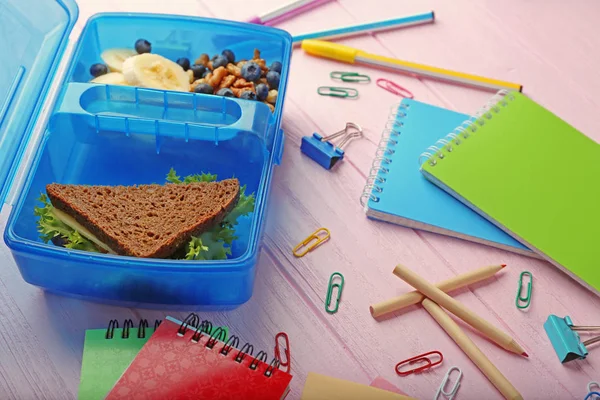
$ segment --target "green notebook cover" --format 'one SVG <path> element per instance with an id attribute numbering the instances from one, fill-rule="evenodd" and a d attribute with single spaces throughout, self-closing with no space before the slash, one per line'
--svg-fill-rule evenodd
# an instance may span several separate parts
<path id="1" fill-rule="evenodd" d="M 112 338 L 106 339 L 107 328 L 87 330 L 85 336 L 78 399 L 83 400 L 103 400 L 150 337 L 154 331 L 154 327 L 146 328 L 143 337 L 138 337 L 138 328 L 129 328 L 129 337 L 123 337 L 123 328 L 114 328 Z M 225 326 L 223 328 L 228 336 L 228 330 Z"/>
<path id="2" fill-rule="evenodd" d="M 600 290 L 600 274 L 598 270 L 600 251 L 598 240 L 600 236 L 600 145 L 552 113 L 521 93 L 511 92 L 495 96 L 479 117 L 439 142 L 439 151 L 432 154 L 420 167 L 424 176 L 493 222 L 522 243 L 565 271 L 597 294 Z"/>

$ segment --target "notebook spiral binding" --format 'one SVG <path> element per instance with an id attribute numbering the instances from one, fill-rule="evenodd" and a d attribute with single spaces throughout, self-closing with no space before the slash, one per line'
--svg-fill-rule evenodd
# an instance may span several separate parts
<path id="1" fill-rule="evenodd" d="M 118 320 L 114 319 L 109 321 L 105 336 L 106 339 L 113 339 L 114 337 L 115 329 L 119 329 L 119 324 Z M 122 339 L 128 339 L 130 336 L 130 329 L 134 329 L 134 322 L 130 319 L 128 319 L 123 322 L 123 326 L 121 336 Z M 138 329 L 137 338 L 146 338 L 146 331 L 149 327 L 147 319 L 141 319 L 138 325 Z M 155 320 L 154 329 L 155 331 L 161 323 L 161 320 Z"/>
<path id="2" fill-rule="evenodd" d="M 191 312 L 181 323 L 177 333 L 178 336 L 183 337 L 188 330 L 195 330 L 194 334 L 191 339 L 193 342 L 198 343 L 203 334 L 211 335 L 205 345 L 209 349 L 213 350 L 219 341 L 224 342 L 227 332 L 220 327 L 213 331 L 213 326 L 211 322 L 207 320 L 200 321 L 199 315 Z M 246 341 L 240 350 L 236 349 L 240 342 L 239 336 L 231 335 L 220 349 L 219 353 L 226 356 L 232 351 L 238 350 L 234 360 L 240 364 L 246 356 L 252 357 L 254 350 L 254 346 Z M 254 358 L 249 366 L 250 369 L 256 370 L 260 361 L 267 363 L 268 356 L 266 352 L 260 351 Z M 278 369 L 281 363 L 277 357 L 274 357 L 268 366 L 263 375 L 267 377 L 271 377 L 275 369 Z"/>
<path id="3" fill-rule="evenodd" d="M 360 198 L 360 203 L 364 208 L 369 200 L 378 202 L 380 198 L 376 193 L 382 193 L 383 189 L 383 185 L 386 181 L 385 177 L 379 176 L 389 173 L 388 165 L 392 162 L 388 156 L 394 155 L 394 148 L 398 143 L 396 139 L 400 134 L 399 129 L 405 124 L 398 119 L 406 118 L 410 105 L 406 103 L 400 103 L 393 106 L 390 113 L 377 148 L 373 162 Z"/>
<path id="4" fill-rule="evenodd" d="M 452 152 L 455 146 L 461 145 L 463 141 L 467 139 L 481 127 L 485 125 L 485 121 L 493 119 L 493 114 L 498 114 L 502 107 L 508 106 L 508 101 L 514 100 L 514 96 L 506 90 L 500 90 L 481 108 L 472 117 L 465 121 L 458 127 L 444 137 L 436 142 L 420 155 L 418 159 L 420 165 L 427 161 L 433 167 L 439 162 L 437 161 L 445 158 L 444 150 L 448 153 Z"/>

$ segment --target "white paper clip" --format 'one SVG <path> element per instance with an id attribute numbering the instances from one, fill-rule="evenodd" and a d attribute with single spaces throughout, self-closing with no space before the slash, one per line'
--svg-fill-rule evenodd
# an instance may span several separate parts
<path id="1" fill-rule="evenodd" d="M 588 392 L 588 396 L 594 392 L 596 393 L 600 392 L 600 385 L 599 383 L 595 381 L 590 381 L 592 382 L 589 382 L 587 387 L 589 394 Z M 591 399 L 600 399 L 600 396 L 592 395 Z"/>
<path id="2" fill-rule="evenodd" d="M 463 374 L 460 368 L 453 365 L 447 372 L 434 398 L 436 400 L 439 398 L 440 394 L 449 400 L 453 400 L 459 388 L 460 384 Z M 450 391 L 444 391 L 445 387 L 453 370 L 455 370 L 459 373 L 453 386 Z"/>

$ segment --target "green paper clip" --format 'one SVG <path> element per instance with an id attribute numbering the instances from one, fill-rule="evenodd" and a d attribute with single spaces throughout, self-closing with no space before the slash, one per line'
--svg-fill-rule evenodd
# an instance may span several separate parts
<path id="1" fill-rule="evenodd" d="M 345 98 L 354 98 L 358 97 L 358 91 L 352 88 L 336 87 L 330 87 L 322 86 L 318 88 L 317 92 L 319 95 L 326 96 Z"/>
<path id="2" fill-rule="evenodd" d="M 515 302 L 517 308 L 522 309 L 528 308 L 531 302 L 532 282 L 533 278 L 532 274 L 528 271 L 523 271 L 520 275 L 519 281 L 519 285 L 517 294 Z M 523 276 L 529 275 L 529 280 L 527 289 L 527 293 L 526 297 L 522 297 L 521 293 L 523 284 Z M 525 304 L 521 305 L 520 302 L 525 302 Z"/>
<path id="3" fill-rule="evenodd" d="M 333 314 L 337 312 L 339 307 L 339 303 L 341 298 L 342 292 L 344 285 L 344 278 L 342 274 L 338 272 L 334 272 L 330 277 L 326 299 L 325 309 L 327 313 Z M 333 309 L 330 308 L 333 290 L 334 288 L 338 288 L 337 296 L 335 302 L 335 308 Z M 339 283 L 332 283 L 335 276 L 340 276 L 341 282 Z"/>
<path id="4" fill-rule="evenodd" d="M 330 73 L 330 77 L 335 80 L 340 80 L 344 82 L 367 83 L 371 81 L 370 77 L 367 75 L 361 74 L 354 72 L 348 72 L 334 71 Z"/>

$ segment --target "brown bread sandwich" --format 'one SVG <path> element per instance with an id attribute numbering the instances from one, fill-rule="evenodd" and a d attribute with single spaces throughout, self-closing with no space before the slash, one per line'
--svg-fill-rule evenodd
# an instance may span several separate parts
<path id="1" fill-rule="evenodd" d="M 164 185 L 108 186 L 67 185 L 54 183 L 46 186 L 47 197 L 42 195 L 43 207 L 36 207 L 35 214 L 39 216 L 38 228 L 44 241 L 74 249 L 145 258 L 178 258 L 194 260 L 215 259 L 224 259 L 231 253 L 230 246 L 235 237 L 233 228 L 238 217 L 249 214 L 254 208 L 254 195 L 246 196 L 237 179 L 216 180 L 216 176 L 207 174 L 187 176 L 182 182 L 172 169 L 167 178 L 168 183 Z"/>

